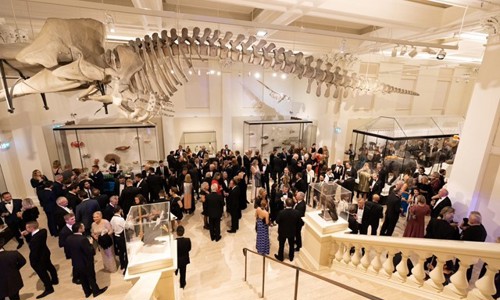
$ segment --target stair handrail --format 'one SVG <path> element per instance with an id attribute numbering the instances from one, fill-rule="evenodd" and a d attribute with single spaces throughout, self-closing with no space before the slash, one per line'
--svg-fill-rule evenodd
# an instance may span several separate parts
<path id="1" fill-rule="evenodd" d="M 268 259 L 283 265 L 290 268 L 295 269 L 296 272 L 295 279 L 294 300 L 297 300 L 298 290 L 299 273 L 302 272 L 306 274 L 326 282 L 344 289 L 368 299 L 375 300 L 383 300 L 380 298 L 352 287 L 346 285 L 326 277 L 319 275 L 307 270 L 297 266 L 281 261 L 267 255 L 261 254 L 253 250 L 247 248 L 243 248 L 243 254 L 245 257 L 245 275 L 244 280 L 247 281 L 247 252 L 249 252 L 262 257 L 263 259 L 262 287 L 260 298 L 264 298 L 265 284 L 265 260 Z"/>

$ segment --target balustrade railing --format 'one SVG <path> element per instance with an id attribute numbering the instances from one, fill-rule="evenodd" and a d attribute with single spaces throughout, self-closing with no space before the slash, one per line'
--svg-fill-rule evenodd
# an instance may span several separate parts
<path id="1" fill-rule="evenodd" d="M 354 235 L 340 232 L 332 234 L 332 245 L 331 249 L 332 269 L 348 269 L 352 275 L 352 271 L 383 280 L 390 280 L 406 287 L 433 293 L 443 298 L 485 300 L 493 299 L 492 295 L 496 293 L 494 279 L 500 267 L 500 244 L 473 242 L 391 237 L 379 236 Z M 470 267 L 479 261 L 486 263 L 486 272 L 470 287 L 467 272 Z M 451 260 L 456 260 L 458 268 L 454 273 L 450 274 L 450 270 L 444 266 Z M 426 269 L 429 258 L 432 258 L 433 268 Z M 407 263 L 411 258 L 411 264 Z M 410 270 L 409 265 L 413 266 Z"/>

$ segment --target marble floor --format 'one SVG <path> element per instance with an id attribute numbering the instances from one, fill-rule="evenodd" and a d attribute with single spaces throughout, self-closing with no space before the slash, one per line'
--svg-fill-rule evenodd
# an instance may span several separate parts
<path id="1" fill-rule="evenodd" d="M 211 242 L 208 230 L 203 229 L 203 223 L 201 215 L 201 203 L 197 203 L 195 214 L 185 216 L 181 223 L 186 229 L 186 236 L 192 239 L 191 263 L 187 268 L 187 285 L 184 290 L 180 289 L 176 278 L 176 294 L 178 299 L 258 299 L 262 289 L 262 258 L 252 254 L 248 255 L 248 282 L 244 282 L 245 260 L 242 249 L 246 247 L 250 249 L 255 249 L 255 220 L 253 204 L 247 207 L 240 222 L 240 230 L 236 233 L 228 233 L 230 218 L 225 216 L 221 224 L 222 238 L 219 242 Z M 83 291 L 80 286 L 71 283 L 71 262 L 65 259 L 63 251 L 57 245 L 57 238 L 48 237 L 48 245 L 52 252 L 52 261 L 58 270 L 60 281 L 59 285 L 55 286 L 55 293 L 43 299 L 84 299 Z M 293 299 L 295 271 L 269 260 L 265 266 L 266 270 L 265 299 Z M 299 286 L 299 299 L 331 299 L 334 293 L 336 298 L 357 299 L 361 297 L 326 283 L 319 282 L 302 274 Z M 97 281 L 100 287 L 109 286 L 108 291 L 97 298 L 104 300 L 122 299 L 131 287 L 130 283 L 124 281 L 121 272 L 111 273 L 104 272 L 101 257 L 98 253 L 95 257 L 96 263 Z M 400 292 L 367 284 L 331 271 L 326 274 L 323 270 L 322 275 L 377 295 L 385 299 L 409 298 Z M 21 291 L 21 299 L 33 299 L 43 291 L 43 285 L 28 263 L 20 270 L 24 281 L 24 287 Z M 272 227 L 270 231 L 271 247 L 271 256 L 277 252 L 278 245 L 277 238 L 277 227 Z M 26 244 L 19 250 L 28 260 L 29 250 Z M 7 250 L 15 249 L 17 242 L 13 240 L 6 245 Z M 39 219 L 42 227 L 47 226 L 43 213 Z M 401 235 L 401 227 L 398 223 L 397 235 Z M 291 264 L 298 264 L 297 258 Z"/>

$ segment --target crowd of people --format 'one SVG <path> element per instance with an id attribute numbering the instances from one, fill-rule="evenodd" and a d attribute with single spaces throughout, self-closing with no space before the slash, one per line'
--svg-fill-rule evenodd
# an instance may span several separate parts
<path id="1" fill-rule="evenodd" d="M 249 206 L 255 209 L 256 248 L 259 254 L 270 255 L 269 227 L 277 226 L 279 247 L 276 259 L 283 261 L 285 244 L 289 245 L 288 260 L 293 261 L 295 252 L 302 248 L 301 230 L 307 206 L 315 207 L 322 204 L 310 200 L 308 187 L 312 183 L 328 184 L 335 183 L 352 192 L 352 202 L 348 208 L 348 223 L 352 233 L 392 236 L 398 222 L 406 223 L 403 237 L 485 241 L 486 235 L 479 212 L 472 212 L 469 218 L 459 225 L 453 221 L 453 208 L 446 189 L 445 170 L 427 174 L 422 166 L 415 172 L 406 169 L 397 174 L 383 164 L 383 157 L 373 158 L 368 162 L 353 161 L 355 155 L 350 155 L 347 161 L 338 160 L 328 167 L 329 152 L 326 146 L 317 148 L 315 144 L 308 148 L 275 148 L 267 159 L 257 151 L 233 151 L 227 146 L 211 156 L 203 145 L 197 153 L 181 146 L 168 154 L 165 161 L 160 160 L 156 166 L 146 164 L 140 172 L 128 177 L 122 173 L 118 164 L 113 161 L 106 171 L 96 164 L 88 172 L 54 163 L 53 173 L 54 181 L 50 180 L 38 170 L 34 170 L 30 181 L 37 194 L 41 206 L 47 218 L 47 230 L 39 227 L 37 219 L 40 212 L 31 199 L 16 200 L 7 192 L 3 193 L 0 212 L 17 240 L 19 249 L 26 239 L 30 245 L 30 263 L 44 284 L 46 290 L 36 298 L 42 298 L 54 291 L 53 285 L 58 283 L 57 272 L 50 261 L 50 250 L 45 246 L 48 234 L 59 238 L 59 245 L 73 265 L 73 283 L 82 285 L 85 296 L 102 294 L 107 288 L 99 288 L 96 282 L 93 257 L 96 249 L 101 253 L 105 272 L 116 272 L 119 266 L 124 273 L 128 262 L 124 235 L 127 215 L 133 206 L 149 203 L 169 202 L 171 212 L 175 217 L 174 228 L 182 242 L 178 243 L 180 282 L 182 289 L 186 284 L 186 266 L 189 262 L 190 240 L 184 237 L 183 217 L 195 213 L 199 201 L 202 211 L 204 229 L 208 230 L 212 241 L 219 242 L 222 237 L 220 224 L 225 212 L 231 221 L 228 235 L 237 233 L 242 213 Z M 113 190 L 106 190 L 103 170 L 114 177 Z M 10 289 L 1 296 L 17 299 L 19 290 Z M 13 255 L 19 269 L 24 264 L 21 258 Z M 430 216 L 431 220 L 425 229 L 425 216 Z M 378 228 L 383 219 L 382 228 Z"/>

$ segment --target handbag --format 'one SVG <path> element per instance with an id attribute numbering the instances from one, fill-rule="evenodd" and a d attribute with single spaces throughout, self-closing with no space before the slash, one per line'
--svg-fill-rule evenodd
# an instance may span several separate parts
<path id="1" fill-rule="evenodd" d="M 110 248 L 113 244 L 113 242 L 111 237 L 109 234 L 105 234 L 99 236 L 97 241 L 99 245 L 102 249 L 106 249 Z"/>

